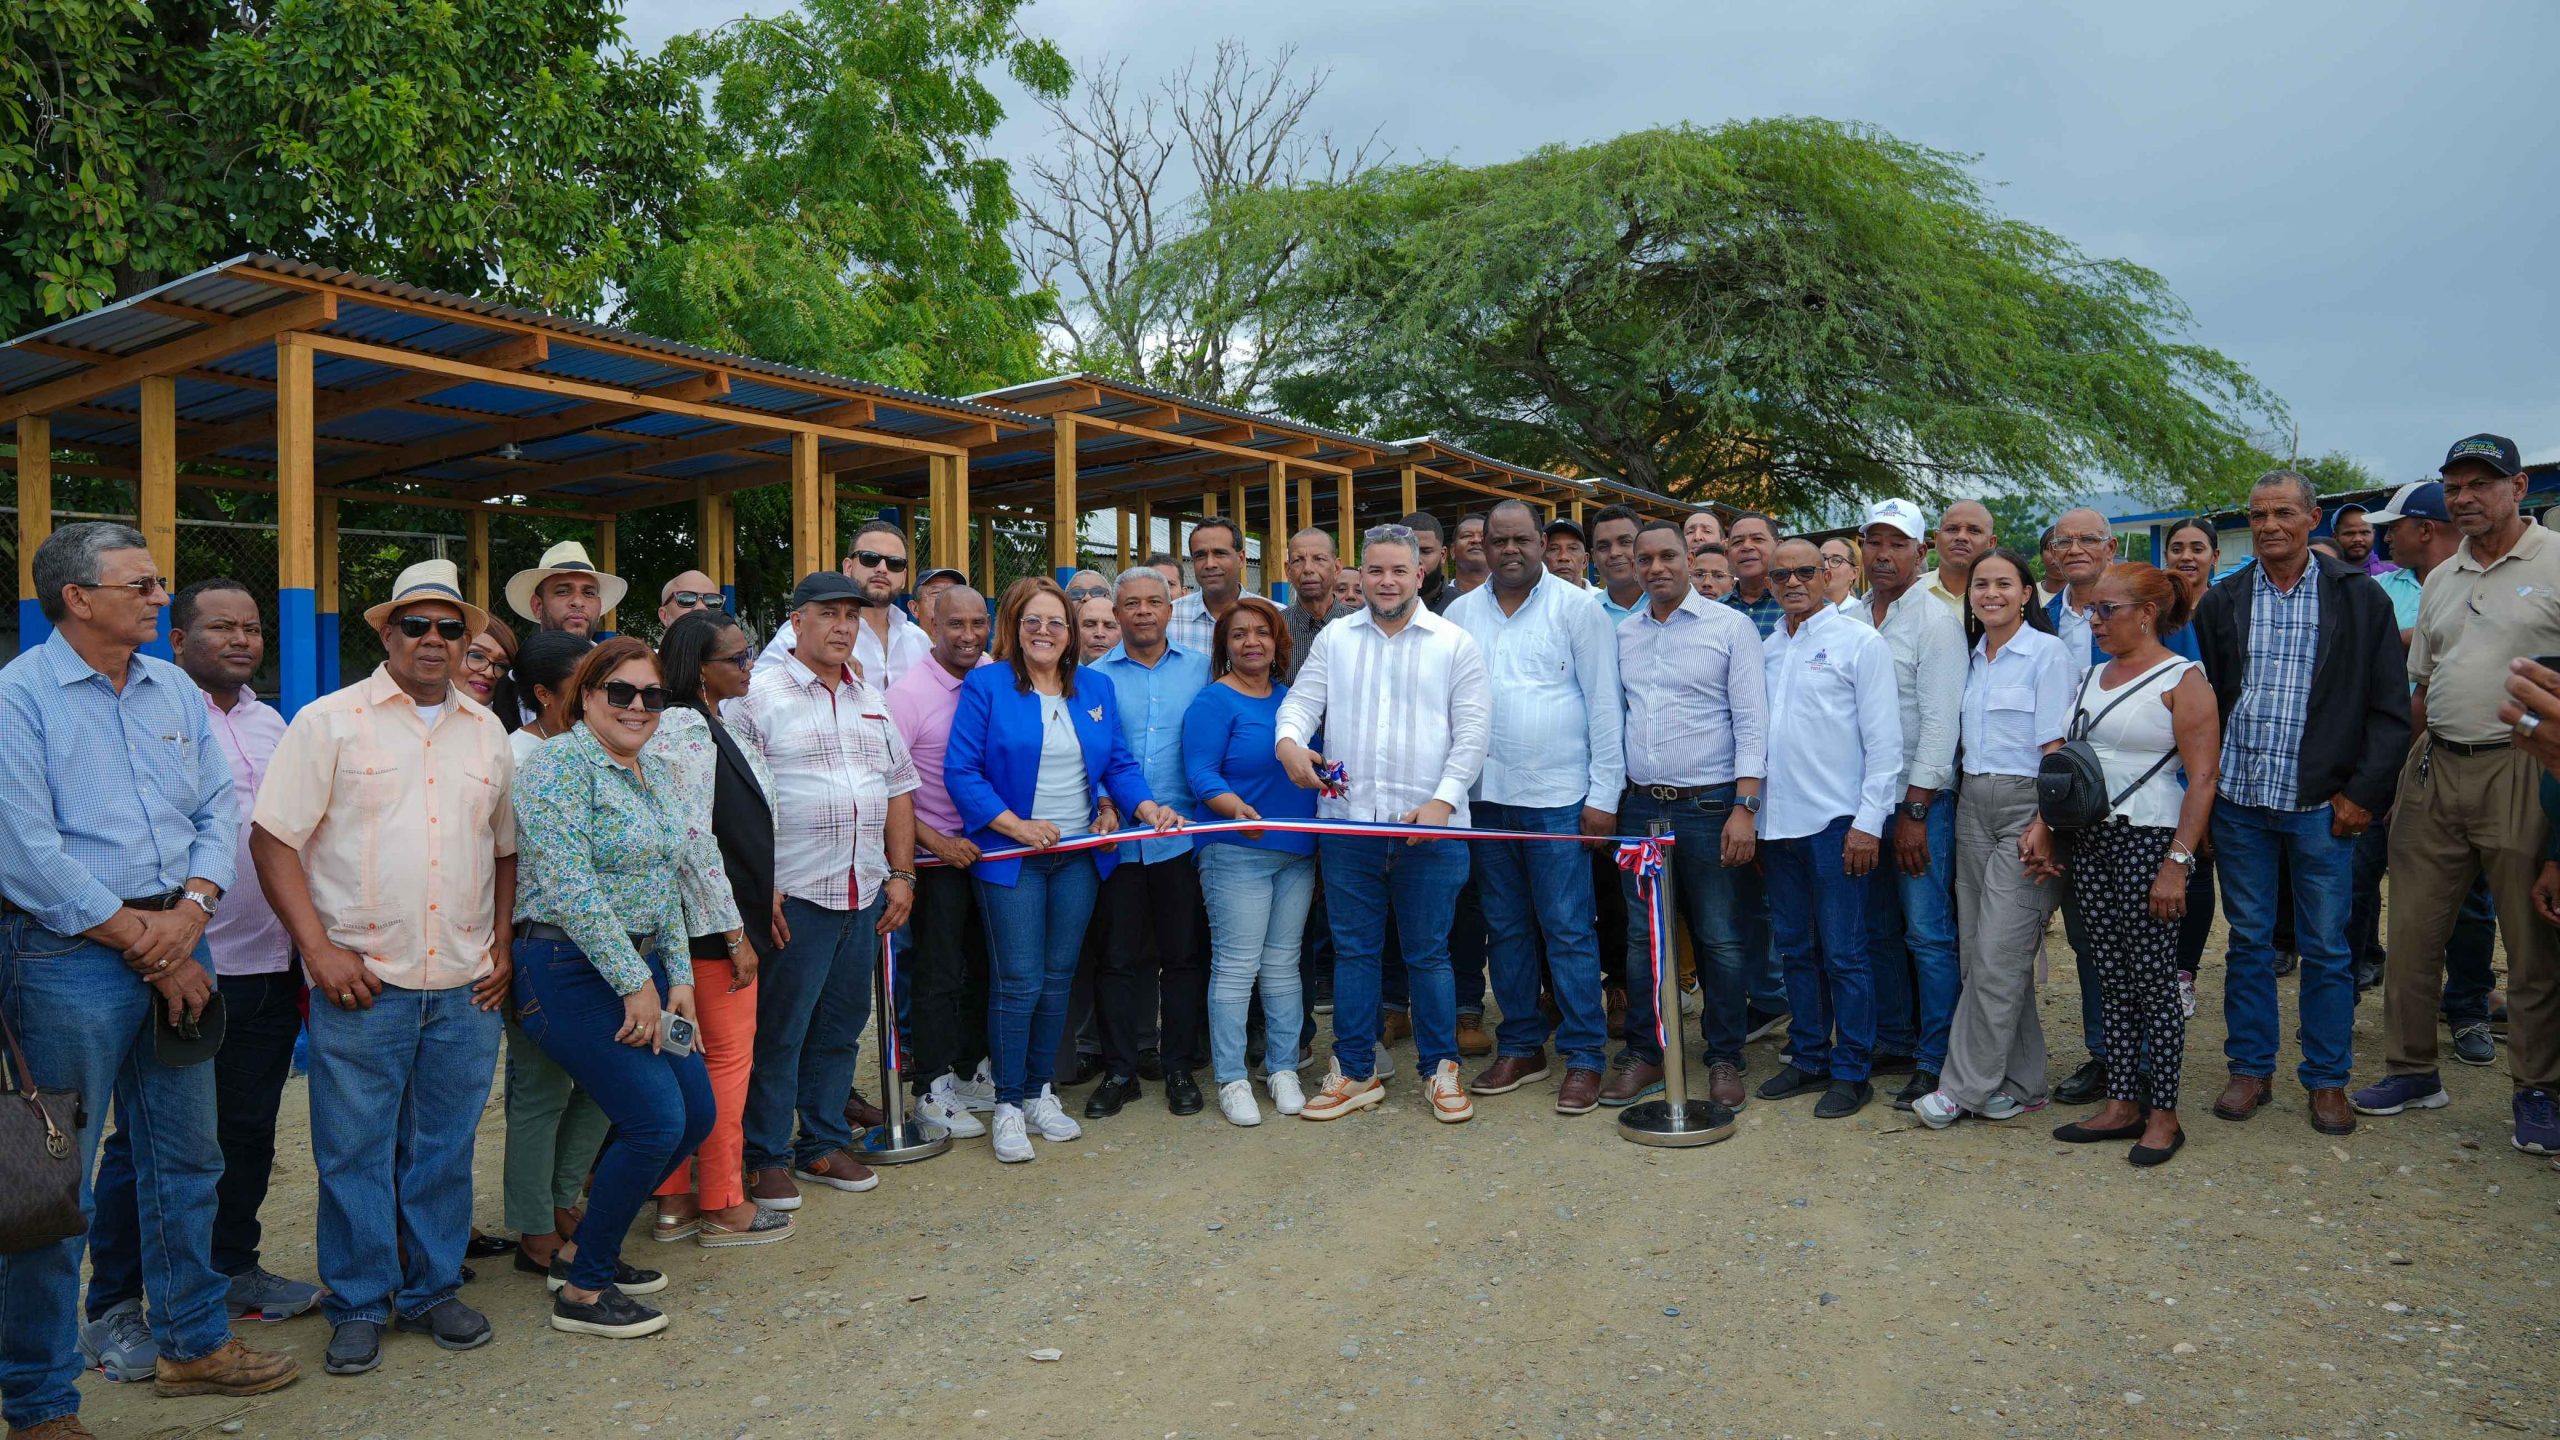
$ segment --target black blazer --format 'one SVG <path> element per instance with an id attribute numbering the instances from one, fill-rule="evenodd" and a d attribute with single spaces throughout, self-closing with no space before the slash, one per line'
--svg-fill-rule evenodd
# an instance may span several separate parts
<path id="1" fill-rule="evenodd" d="M 2320 624 L 2298 774 L 2298 804 L 2321 805 L 2340 793 L 2377 815 L 2390 805 L 2411 737 L 2406 654 L 2388 594 L 2362 571 L 2315 552 Z M 2210 587 L 2193 620 L 2202 660 L 2225 723 L 2240 697 L 2246 675 L 2256 566 L 2248 566 Z"/>
<path id="2" fill-rule="evenodd" d="M 706 710 L 705 717 L 719 754 L 713 800 L 713 830 L 745 933 L 760 957 L 770 959 L 774 952 L 770 921 L 775 869 L 775 823 L 770 803 L 733 734 Z"/>

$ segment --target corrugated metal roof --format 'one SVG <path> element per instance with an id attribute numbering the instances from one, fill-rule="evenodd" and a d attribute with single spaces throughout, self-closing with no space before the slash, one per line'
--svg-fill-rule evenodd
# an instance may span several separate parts
<path id="1" fill-rule="evenodd" d="M 1125 379 L 1086 372 L 1071 372 L 978 393 L 967 398 L 981 403 L 1028 399 L 1077 386 L 1089 386 L 1105 392 L 1117 392 L 1146 401 L 1197 410 L 1239 423 L 1292 431 L 1307 437 L 1329 441 L 1347 448 L 1394 454 L 1400 449 L 1395 443 L 1343 432 L 1282 416 L 1245 410 L 1213 401 L 1197 399 Z"/>
<path id="2" fill-rule="evenodd" d="M 1586 494 L 1596 494 L 1596 488 L 1589 482 L 1499 459 L 1435 435 L 1425 434 L 1394 442 L 1397 446 L 1409 449 L 1436 447 L 1486 467 L 1525 478 L 1540 480 Z"/>

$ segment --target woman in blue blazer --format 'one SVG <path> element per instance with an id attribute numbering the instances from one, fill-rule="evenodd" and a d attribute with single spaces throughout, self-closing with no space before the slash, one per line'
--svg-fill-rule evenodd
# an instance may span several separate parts
<path id="1" fill-rule="evenodd" d="M 1182 817 L 1155 801 L 1123 737 L 1112 683 L 1079 670 L 1065 595 L 1052 579 L 1033 577 L 1015 583 L 1003 598 L 994 631 L 998 664 L 981 667 L 963 681 L 945 759 L 945 787 L 980 849 L 1028 846 L 1045 851 L 1062 839 L 1115 828 L 1121 808 L 1160 831 L 1180 828 Z M 1075 1139 L 1082 1133 L 1049 1086 L 1081 945 L 1100 881 L 1114 863 L 1108 852 L 1082 850 L 976 863 L 972 870 L 989 935 L 992 966 L 988 1036 L 997 1095 L 991 1138 L 999 1161 L 1033 1160 L 1027 1130 L 1034 1127 L 1051 1142 Z"/>

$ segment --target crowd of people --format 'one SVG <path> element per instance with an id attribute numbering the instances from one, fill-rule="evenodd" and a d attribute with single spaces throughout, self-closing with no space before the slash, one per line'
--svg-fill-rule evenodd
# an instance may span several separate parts
<path id="1" fill-rule="evenodd" d="M 2560 853 L 2553 849 L 2560 677 L 2519 658 L 2560 655 L 2560 539 L 2528 522 L 2513 443 L 2475 435 L 2380 511 L 2325 514 L 2308 480 L 2276 470 L 2248 495 L 2252 559 L 2224 576 L 2210 525 L 2172 531 L 2161 566 L 2120 560 L 2104 516 L 2071 509 L 2022 554 L 1980 502 L 1875 504 L 1854 535 L 1814 542 L 1754 513 L 1666 522 L 1613 505 L 1582 525 L 1507 499 L 1444 529 L 1426 512 L 1366 532 L 1354 570 L 1322 529 L 1288 537 L 1286 605 L 1248 593 L 1244 535 L 1217 516 L 1189 528 L 1187 556 L 982 592 L 951 568 L 914 574 L 898 525 L 864 524 L 838 569 L 805 576 L 763 644 L 700 572 L 661 586 L 656 644 L 602 630 L 629 590 L 568 541 L 505 586 L 518 630 L 470 601 L 449 561 L 413 564 L 363 617 L 386 655 L 374 673 L 284 718 L 249 689 L 266 656 L 262 606 L 238 580 L 202 579 L 171 596 L 141 533 L 104 521 L 59 528 L 32 559 L 50 637 L 0 670 L 0 726 L 20 747 L 0 781 L 0 999 L 35 1087 L 72 1093 L 87 1234 L 0 1257 L 0 1391 L 11 1436 L 82 1437 L 75 1380 L 85 1366 L 171 1394 L 254 1395 L 295 1381 L 297 1363 L 234 1337 L 232 1321 L 324 1313 L 329 1374 L 374 1370 L 387 1330 L 468 1351 L 493 1333 L 461 1293 L 475 1260 L 543 1276 L 560 1331 L 628 1338 L 670 1323 L 625 1237 L 730 1249 L 790 1240 L 809 1190 L 870 1191 L 864 1137 L 890 1107 L 1021 1164 L 1159 1090 L 1171 1113 L 1329 1121 L 1380 1103 L 1407 1040 L 1425 1112 L 1451 1125 L 1531 1085 L 1569 1117 L 1661 1092 L 1667 1028 L 1696 1021 L 1709 1099 L 1727 1110 L 1804 1095 L 1824 1120 L 1888 1099 L 1934 1128 L 2091 1105 L 2052 1133 L 2157 1166 L 2181 1149 L 2184 1044 L 2217 895 L 2228 924 L 2224 1121 L 2274 1103 L 2279 976 L 2299 973 L 2298 1082 L 2315 1132 L 2440 1105 L 2439 1017 L 2459 1062 L 2494 1062 L 2491 926 L 2505 934 L 2514 1146 L 2560 1154 Z M 304 1034 L 318 1203 L 315 1275 L 274 1274 L 259 1247 L 282 1094 Z M 2035 995 L 2057 909 L 2080 970 L 2082 1064 L 2055 1083 Z M 473 1229 L 474 1139 L 504 1052 L 503 1236 Z M 856 1072 L 885 946 L 899 980 L 881 1025 L 911 1093 L 865 1097 Z M 1662 946 L 1616 837 L 1667 833 L 1676 943 Z M 2384 1073 L 2351 1092 L 2354 1011 L 2380 986 Z M 1681 1015 L 1657 1014 L 1656 953 L 1682 957 Z M 1745 1046 L 1774 1035 L 1783 1059 L 1753 1086 Z"/>

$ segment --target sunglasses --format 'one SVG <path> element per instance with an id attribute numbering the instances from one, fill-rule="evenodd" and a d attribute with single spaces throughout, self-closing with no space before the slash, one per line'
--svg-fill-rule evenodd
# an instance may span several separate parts
<path id="1" fill-rule="evenodd" d="M 1803 582 L 1810 583 L 1822 575 L 1824 568 L 1821 564 L 1792 567 L 1771 567 L 1766 574 L 1773 583 L 1791 578 Z"/>
<path id="2" fill-rule="evenodd" d="M 607 681 L 601 688 L 608 705 L 613 709 L 628 710 L 636 706 L 652 713 L 663 711 L 668 703 L 668 694 L 662 686 L 655 684 L 640 686 L 621 681 Z"/>
<path id="3" fill-rule="evenodd" d="M 2119 615 L 2130 613 L 2139 607 L 2139 602 L 2094 601 L 2085 610 L 2092 620 L 2101 623 L 2110 622 Z"/>
<path id="4" fill-rule="evenodd" d="M 155 593 L 168 592 L 171 583 L 164 577 L 152 576 L 121 582 L 98 583 L 86 582 L 72 582 L 80 588 L 95 590 L 126 589 L 145 599 Z"/>
<path id="5" fill-rule="evenodd" d="M 1025 615 L 1019 620 L 1019 627 L 1023 632 L 1065 634 L 1070 626 L 1064 619 L 1049 617 L 1037 617 Z"/>
<path id="6" fill-rule="evenodd" d="M 856 550 L 852 556 L 858 564 L 868 567 L 885 568 L 893 574 L 904 574 L 908 568 L 909 562 L 907 557 L 888 555 L 868 550 Z"/>
<path id="7" fill-rule="evenodd" d="M 459 618 L 404 615 L 395 619 L 400 631 L 406 637 L 413 640 L 424 638 L 431 629 L 441 638 L 450 642 L 459 642 L 467 638 L 469 630 L 465 622 Z"/>
<path id="8" fill-rule="evenodd" d="M 1087 586 L 1071 588 L 1066 591 L 1068 598 L 1079 603 L 1095 599 L 1107 598 L 1109 591 L 1102 587 Z"/>
<path id="9" fill-rule="evenodd" d="M 678 590 L 668 597 L 668 604 L 680 609 L 715 608 L 726 611 L 726 597 L 721 592 L 698 592 L 687 590 Z"/>

